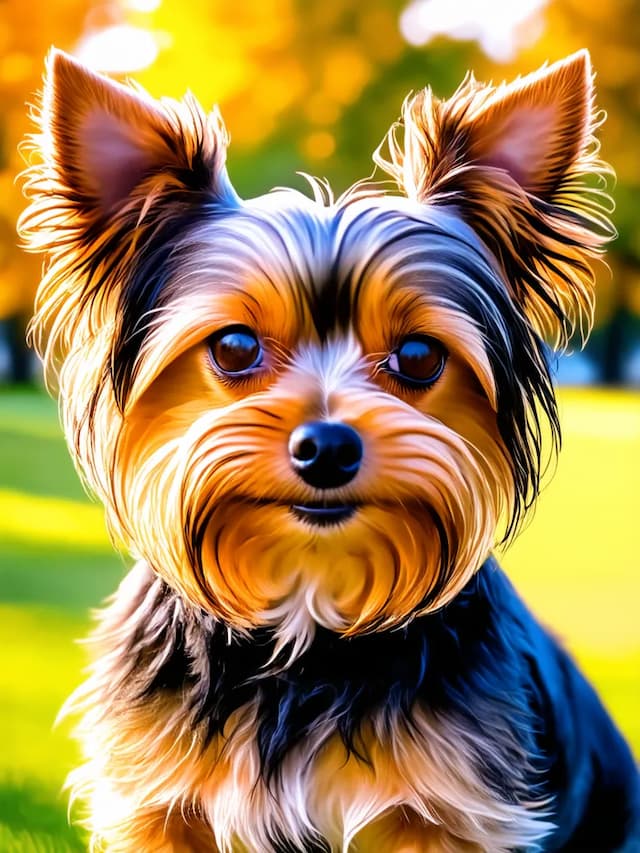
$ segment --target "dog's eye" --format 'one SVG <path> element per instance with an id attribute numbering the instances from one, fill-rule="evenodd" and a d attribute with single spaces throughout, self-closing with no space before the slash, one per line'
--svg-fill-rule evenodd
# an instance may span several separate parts
<path id="1" fill-rule="evenodd" d="M 447 357 L 447 352 L 444 346 L 434 338 L 424 335 L 414 334 L 405 337 L 397 348 L 389 356 L 385 364 L 385 368 L 407 384 L 417 387 L 424 387 L 435 383 L 442 373 Z"/>
<path id="2" fill-rule="evenodd" d="M 232 374 L 241 374 L 259 365 L 262 360 L 262 348 L 256 334 L 246 326 L 236 325 L 224 328 L 213 335 L 209 340 L 209 346 L 214 363 L 223 373 Z"/>

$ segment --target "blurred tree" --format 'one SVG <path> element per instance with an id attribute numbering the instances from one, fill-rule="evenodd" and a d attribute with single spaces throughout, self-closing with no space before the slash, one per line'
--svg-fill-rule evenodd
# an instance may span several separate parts
<path id="1" fill-rule="evenodd" d="M 291 0 L 264 0 L 233 7 L 224 0 L 191 3 L 199 21 L 176 25 L 177 0 L 166 0 L 153 15 L 152 25 L 171 36 L 158 61 L 138 77 L 152 93 L 178 96 L 189 86 L 204 104 L 219 103 L 232 136 L 230 170 L 242 193 L 251 194 L 265 191 L 275 184 L 290 183 L 296 170 L 327 173 L 341 189 L 370 169 L 369 154 L 388 124 L 398 115 L 407 69 L 402 70 L 402 61 L 410 52 L 400 35 L 397 23 L 403 0 L 371 0 L 365 5 L 356 0 L 327 0 L 313 3 Z M 385 93 L 393 92 L 390 109 L 385 116 L 387 104 L 369 100 L 370 93 L 382 79 Z M 350 142 L 357 139 L 358 155 Z"/>
<path id="2" fill-rule="evenodd" d="M 17 245 L 15 222 L 24 205 L 21 190 L 14 178 L 25 166 L 18 152 L 18 144 L 29 128 L 26 103 L 33 101 L 33 95 L 40 85 L 43 58 L 52 42 L 70 50 L 83 27 L 83 20 L 88 8 L 87 0 L 59 0 L 55 3 L 39 2 L 35 4 L 10 0 L 0 4 L 0 162 L 0 320 L 4 320 L 5 340 L 10 355 L 9 374 L 15 380 L 27 379 L 28 365 L 24 343 L 24 330 L 27 317 L 30 313 L 41 264 L 39 259 L 21 252 Z"/>

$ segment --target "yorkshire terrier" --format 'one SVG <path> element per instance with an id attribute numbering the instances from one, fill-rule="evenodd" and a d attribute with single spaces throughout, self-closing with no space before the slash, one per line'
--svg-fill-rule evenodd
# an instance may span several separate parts
<path id="1" fill-rule="evenodd" d="M 137 86 L 119 85 L 55 50 L 50 56 L 25 190 L 31 202 L 20 223 L 27 247 L 48 257 L 30 334 L 58 397 L 70 450 L 87 487 L 104 503 L 111 535 L 138 560 L 99 619 L 90 677 L 71 699 L 86 762 L 70 776 L 73 796 L 85 802 L 93 850 L 246 853 L 329 851 L 380 853 L 631 850 L 640 837 L 640 783 L 631 753 L 590 687 L 558 644 L 529 614 L 490 553 L 497 540 L 511 539 L 538 495 L 541 473 L 561 434 L 547 352 L 589 332 L 593 306 L 593 262 L 613 236 L 604 162 L 599 160 L 590 61 L 585 50 L 509 84 L 482 85 L 469 75 L 450 100 L 438 100 L 428 88 L 408 98 L 373 160 L 396 183 L 361 181 L 335 200 L 326 184 L 309 178 L 313 198 L 287 188 L 247 201 L 237 196 L 224 169 L 228 138 L 218 111 L 206 116 L 194 98 L 155 101 Z"/>

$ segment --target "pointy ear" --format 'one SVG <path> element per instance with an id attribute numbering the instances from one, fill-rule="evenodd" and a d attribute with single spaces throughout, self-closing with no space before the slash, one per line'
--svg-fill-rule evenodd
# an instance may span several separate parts
<path id="1" fill-rule="evenodd" d="M 156 101 L 139 89 L 123 85 L 93 72 L 63 52 L 53 49 L 48 57 L 41 114 L 38 120 L 41 132 L 35 144 L 48 172 L 50 190 L 86 210 L 93 209 L 99 214 L 108 214 L 126 203 L 138 186 L 150 176 L 159 176 L 168 187 L 200 191 L 220 197 L 231 193 L 224 169 L 227 136 L 218 113 L 206 116 L 190 95 L 183 102 Z"/>
<path id="2" fill-rule="evenodd" d="M 49 383 L 56 386 L 62 365 L 72 351 L 84 353 L 104 340 L 112 340 L 114 349 L 131 333 L 124 320 L 126 307 L 134 319 L 137 336 L 145 307 L 151 310 L 162 280 L 164 262 L 170 253 L 173 239 L 199 216 L 237 206 L 239 201 L 229 183 L 224 165 L 228 138 L 218 112 L 206 115 L 190 95 L 181 101 L 155 100 L 136 87 L 123 85 L 94 73 L 61 51 L 53 50 L 48 56 L 41 107 L 33 109 L 37 130 L 24 146 L 32 161 L 25 173 L 24 193 L 30 202 L 17 223 L 24 249 L 46 255 L 47 263 L 38 291 L 30 333 L 31 342 L 44 359 Z M 113 373 L 113 352 L 100 368 L 106 376 Z M 131 298 L 131 280 L 140 281 L 140 293 Z M 148 247 L 160 245 L 155 254 Z M 87 364 L 87 377 L 94 376 Z"/>
<path id="3" fill-rule="evenodd" d="M 508 286 L 538 332 L 563 347 L 575 331 L 588 334 L 593 310 L 593 275 L 588 260 L 601 254 L 606 243 L 616 235 L 608 216 L 613 206 L 602 185 L 611 170 L 598 159 L 598 145 L 593 135 L 599 124 L 593 106 L 593 77 L 588 53 L 584 50 L 509 84 L 481 85 L 471 75 L 448 101 L 440 101 L 427 89 L 405 102 L 401 122 L 393 126 L 387 135 L 388 157 L 379 148 L 374 157 L 377 163 L 392 175 L 406 194 L 419 202 L 452 206 L 476 230 L 500 263 Z"/>
<path id="4" fill-rule="evenodd" d="M 507 85 L 498 86 L 475 111 L 471 111 L 466 123 L 468 138 L 466 155 L 471 162 L 504 170 L 527 192 L 541 198 L 550 198 L 566 174 L 580 158 L 590 138 L 593 92 L 591 64 L 587 50 L 582 50 L 566 59 Z"/>

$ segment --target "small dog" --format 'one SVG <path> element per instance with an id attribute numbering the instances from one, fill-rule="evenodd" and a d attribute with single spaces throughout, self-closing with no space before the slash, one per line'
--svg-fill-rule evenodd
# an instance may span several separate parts
<path id="1" fill-rule="evenodd" d="M 48 263 L 37 297 L 31 337 L 60 400 L 66 435 L 79 473 L 105 505 L 110 532 L 138 561 L 100 617 L 91 676 L 72 698 L 86 760 L 69 781 L 74 795 L 87 802 L 93 849 L 113 851 L 275 851 L 405 851 L 614 851 L 639 839 L 640 784 L 631 754 L 594 693 L 561 648 L 531 617 L 490 555 L 497 537 L 511 538 L 536 498 L 546 451 L 559 445 L 559 421 L 545 351 L 590 331 L 594 282 L 590 265 L 613 235 L 598 149 L 589 56 L 583 51 L 508 85 L 480 85 L 470 75 L 450 100 L 440 101 L 427 89 L 410 98 L 373 159 L 401 189 L 395 194 L 370 181 L 358 183 L 336 201 L 323 183 L 310 179 L 314 199 L 289 189 L 241 201 L 224 171 L 228 139 L 218 111 L 206 116 L 193 98 L 155 101 L 140 89 L 112 82 L 55 50 L 50 56 L 26 191 L 31 203 L 20 224 L 28 249 L 46 254 Z"/>

